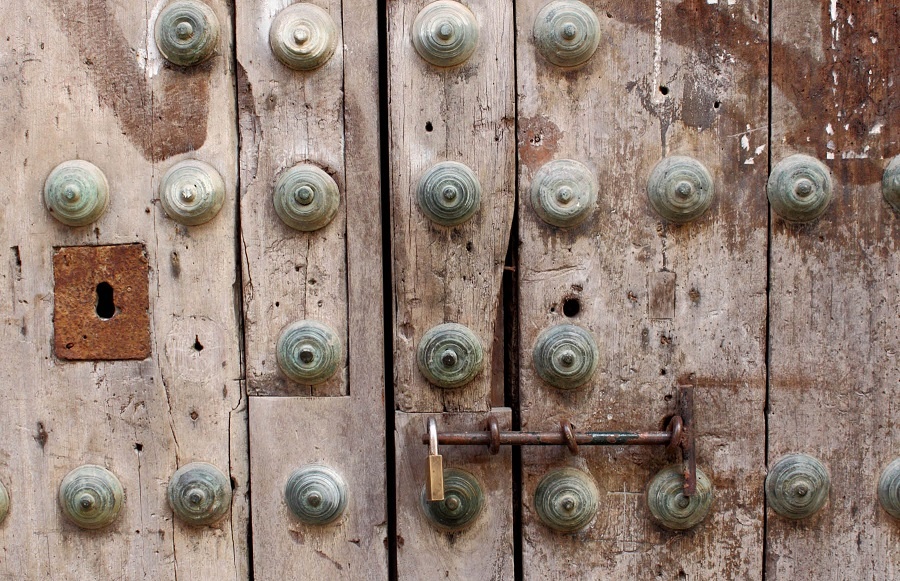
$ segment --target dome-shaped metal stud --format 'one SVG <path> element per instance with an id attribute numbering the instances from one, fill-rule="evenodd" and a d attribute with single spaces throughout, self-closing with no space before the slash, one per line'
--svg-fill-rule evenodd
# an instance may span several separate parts
<path id="1" fill-rule="evenodd" d="M 535 20 L 533 30 L 534 42 L 539 51 L 549 62 L 560 67 L 575 67 L 583 64 L 590 59 L 598 47 L 600 39 L 600 24 L 593 10 L 585 4 L 576 0 L 556 0 L 545 5 L 539 12 Z"/>
<path id="2" fill-rule="evenodd" d="M 418 346 L 417 361 L 420 372 L 433 385 L 444 388 L 457 388 L 469 383 L 482 370 L 484 355 L 483 347 L 477 336 L 465 326 L 454 323 L 445 323 L 429 329 L 422 338 Z"/>
<path id="3" fill-rule="evenodd" d="M 884 199 L 897 211 L 900 212 L 900 154 L 891 160 L 884 172 L 882 183 L 882 191 Z"/>
<path id="4" fill-rule="evenodd" d="M 177 470 L 169 481 L 167 490 L 168 502 L 175 515 L 188 524 L 194 526 L 202 526 L 212 524 L 222 519 L 228 511 L 232 501 L 232 492 L 229 478 L 215 466 L 202 462 L 195 462 L 186 465 Z"/>
<path id="5" fill-rule="evenodd" d="M 830 488 L 830 478 L 826 468 L 818 459 L 804 454 L 790 454 L 779 459 L 768 473 L 765 484 L 766 495 L 769 506 L 778 514 L 788 519 L 802 519 L 810 516 L 822 508 L 827 500 Z"/>
<path id="6" fill-rule="evenodd" d="M 281 332 L 276 347 L 276 360 L 280 369 L 289 379 L 302 384 L 313 385 L 321 383 L 332 377 L 341 365 L 343 359 L 341 342 L 336 332 L 331 327 L 315 321 L 305 320 L 292 323 Z"/>
<path id="7" fill-rule="evenodd" d="M 714 185 L 710 173 L 698 160 L 685 156 L 671 156 L 661 160 L 654 168 L 648 180 L 648 195 L 652 206 L 659 215 L 667 221 L 680 224 L 694 220 L 706 212 L 712 204 L 714 193 Z"/>
<path id="8" fill-rule="evenodd" d="M 479 28 L 474 14 L 465 6 L 458 2 L 450 0 L 439 0 L 425 6 L 418 14 L 413 24 L 412 39 L 414 47 L 422 58 L 435 66 L 444 67 L 456 66 L 468 60 L 475 50 L 478 42 Z"/>
<path id="9" fill-rule="evenodd" d="M 592 477 L 583 471 L 572 468 L 564 468 L 552 471 L 545 475 L 538 484 L 534 496 L 534 507 L 539 518 L 546 526 L 557 531 L 566 533 L 578 531 L 586 527 L 594 517 L 598 508 L 599 491 Z"/>
<path id="10" fill-rule="evenodd" d="M 530 194 L 531 204 L 534 210 L 543 221 L 551 225 L 565 228 L 575 226 L 583 222 L 593 210 L 596 202 L 599 186 L 597 179 L 589 169 L 578 161 L 564 159 L 550 162 L 541 167 L 535 175 L 531 187 Z"/>
<path id="11" fill-rule="evenodd" d="M 599 358 L 599 350 L 592 334 L 577 325 L 563 324 L 546 329 L 538 336 L 533 349 L 533 362 L 537 373 L 546 383 L 561 389 L 574 389 L 582 386 L 590 380 L 596 369 Z"/>
<path id="12" fill-rule="evenodd" d="M 807 155 L 795 154 L 782 160 L 772 169 L 767 185 L 767 193 L 772 210 L 785 220 L 796 222 L 807 222 L 818 218 L 827 208 L 833 197 L 833 182 L 828 167 L 820 161 Z"/>
<path id="13" fill-rule="evenodd" d="M 417 190 L 418 202 L 423 213 L 432 221 L 443 226 L 456 226 L 470 219 L 479 209 L 481 197 L 481 186 L 475 173 L 465 165 L 457 162 L 441 162 L 429 169 L 420 179 Z"/>
<path id="14" fill-rule="evenodd" d="M 217 170 L 207 163 L 197 160 L 186 160 L 170 168 L 163 177 L 160 184 L 160 199 L 163 209 L 170 218 L 182 224 L 190 226 L 199 225 L 210 221 L 221 209 L 225 200 L 225 183 Z"/>
<path id="15" fill-rule="evenodd" d="M 338 519 L 345 511 L 348 501 L 347 487 L 342 477 L 330 467 L 318 464 L 311 464 L 295 470 L 290 476 L 285 486 L 285 499 L 288 507 L 291 511 L 301 522 L 311 525 L 326 525 Z"/>
<path id="16" fill-rule="evenodd" d="M 307 3 L 297 3 L 286 7 L 277 14 L 271 26 L 269 36 L 270 47 L 273 53 L 282 64 L 294 70 L 308 71 L 321 67 L 334 55 L 338 41 L 338 33 L 336 23 L 325 10 L 315 5 Z"/>
<path id="17" fill-rule="evenodd" d="M 663 469 L 654 476 L 648 486 L 647 493 L 647 501 L 652 516 L 661 526 L 673 530 L 686 530 L 692 528 L 704 520 L 710 509 L 713 498 L 713 487 L 707 476 L 700 469 L 696 470 L 696 493 L 689 497 L 683 495 L 684 479 L 682 465 L 672 465 Z"/>
<path id="18" fill-rule="evenodd" d="M 160 13 L 155 24 L 155 40 L 160 53 L 171 63 L 181 66 L 191 66 L 199 64 L 211 57 L 215 51 L 219 41 L 220 27 L 216 15 L 209 6 L 199 0 L 175 0 L 167 5 Z"/>
<path id="19" fill-rule="evenodd" d="M 332 221 L 337 213 L 340 203 L 340 192 L 337 184 L 331 176 L 316 166 L 300 163 L 282 172 L 276 183 L 274 193 L 274 202 L 276 213 L 287 226 L 300 231 L 314 231 L 324 227 Z"/>
<path id="20" fill-rule="evenodd" d="M 44 201 L 51 215 L 59 221 L 69 226 L 84 226 L 94 222 L 106 211 L 109 201 L 109 185 L 104 174 L 97 166 L 83 160 L 71 160 L 62 163 L 55 167 L 47 178 L 44 188 Z"/>
<path id="21" fill-rule="evenodd" d="M 10 499 L 8 491 L 4 485 L 0 482 L 0 523 L 2 523 L 6 518 L 9 512 L 10 506 Z"/>
<path id="22" fill-rule="evenodd" d="M 482 511 L 484 504 L 484 496 L 482 487 L 473 474 L 463 470 L 450 468 L 443 471 L 444 485 L 444 500 L 432 502 L 427 500 L 425 486 L 422 491 L 421 502 L 425 515 L 436 527 L 446 531 L 460 531 L 472 524 Z"/>
<path id="23" fill-rule="evenodd" d="M 883 471 L 879 480 L 877 492 L 879 501 L 883 508 L 894 518 L 900 519 L 900 458 L 897 458 L 888 465 Z"/>
<path id="24" fill-rule="evenodd" d="M 113 473 L 103 467 L 95 465 L 84 465 L 69 472 L 63 479 L 59 488 L 59 501 L 63 514 L 74 524 L 84 529 L 100 529 L 110 524 L 117 518 L 124 501 L 124 493 L 121 483 Z"/>

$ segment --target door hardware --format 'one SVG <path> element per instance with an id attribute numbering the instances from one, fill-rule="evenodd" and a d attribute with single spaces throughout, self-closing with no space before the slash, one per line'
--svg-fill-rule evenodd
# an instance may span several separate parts
<path id="1" fill-rule="evenodd" d="M 696 492 L 690 496 L 684 494 L 681 467 L 677 465 L 670 465 L 657 473 L 651 480 L 647 488 L 647 503 L 652 516 L 660 525 L 668 529 L 678 531 L 691 529 L 705 519 L 710 509 L 713 498 L 713 487 L 711 482 L 701 469 L 696 469 Z"/>
<path id="2" fill-rule="evenodd" d="M 434 418 L 428 418 L 426 423 L 429 451 L 428 460 L 428 470 L 425 489 L 425 500 L 429 502 L 443 501 L 445 499 L 444 488 L 444 474 L 442 462 L 442 457 L 438 452 L 438 440 L 436 422 Z"/>
<path id="3" fill-rule="evenodd" d="M 171 478 L 167 487 L 167 496 L 170 507 L 176 516 L 189 525 L 196 526 L 210 525 L 222 519 L 231 507 L 232 491 L 230 479 L 215 466 L 204 462 L 193 462 L 178 469 Z"/>
<path id="4" fill-rule="evenodd" d="M 114 474 L 105 468 L 97 465 L 84 465 L 70 471 L 63 479 L 59 488 L 59 501 L 63 514 L 74 524 L 84 529 L 95 530 L 108 526 L 117 518 L 124 501 L 124 491 L 120 482 Z"/>
<path id="5" fill-rule="evenodd" d="M 767 183 L 767 195 L 773 211 L 785 220 L 796 222 L 809 222 L 819 217 L 827 208 L 833 197 L 833 184 L 830 171 L 826 165 L 817 159 L 807 155 L 795 154 L 779 161 L 772 170 Z"/>
<path id="6" fill-rule="evenodd" d="M 10 504 L 10 499 L 8 491 L 6 487 L 0 482 L 0 523 L 2 523 L 6 518 L 9 512 Z"/>
<path id="7" fill-rule="evenodd" d="M 343 478 L 333 468 L 320 464 L 310 464 L 294 471 L 289 477 L 284 490 L 285 500 L 289 509 L 300 521 L 310 525 L 326 525 L 340 518 L 348 504 L 347 486 Z"/>
<path id="8" fill-rule="evenodd" d="M 303 320 L 288 325 L 280 334 L 276 347 L 276 361 L 283 374 L 293 381 L 307 385 L 315 385 L 326 381 L 333 376 L 341 364 L 343 359 L 341 342 L 337 334 L 331 327 L 315 321 Z"/>
<path id="9" fill-rule="evenodd" d="M 599 187 L 598 180 L 592 171 L 580 162 L 569 159 L 559 159 L 543 165 L 534 176 L 530 190 L 530 199 L 533 210 L 545 222 L 557 227 L 568 228 L 582 223 L 592 212 L 596 203 Z"/>
<path id="10" fill-rule="evenodd" d="M 669 222 L 681 224 L 697 219 L 707 211 L 713 202 L 714 194 L 714 183 L 711 175 L 704 165 L 691 157 L 683 156 L 670 156 L 659 161 L 650 174 L 647 190 L 651 205 L 662 218 Z"/>
<path id="11" fill-rule="evenodd" d="M 167 5 L 158 16 L 155 26 L 155 39 L 158 49 L 165 59 L 178 66 L 192 66 L 202 63 L 213 55 L 219 42 L 220 28 L 218 20 L 212 9 L 204 3 L 197 0 L 177 0 Z"/>
<path id="12" fill-rule="evenodd" d="M 475 173 L 468 166 L 457 162 L 447 161 L 436 164 L 425 173 L 418 183 L 417 196 L 420 209 L 430 220 L 440 225 L 451 227 L 467 222 L 478 210 L 481 200 L 481 186 Z"/>
<path id="13" fill-rule="evenodd" d="M 817 458 L 804 454 L 789 454 L 779 459 L 770 470 L 766 478 L 765 485 L 766 498 L 769 506 L 778 514 L 786 518 L 797 520 L 807 518 L 821 509 L 828 499 L 830 488 L 830 477 L 826 468 Z"/>
<path id="14" fill-rule="evenodd" d="M 422 501 L 421 505 L 425 514 L 432 523 L 439 528 L 448 531 L 455 532 L 466 528 L 474 522 L 482 511 L 484 504 L 484 494 L 481 486 L 475 476 L 466 471 L 454 468 L 450 468 L 443 471 L 442 477 L 443 483 L 443 499 L 433 500 L 429 497 L 429 486 L 423 487 Z"/>
<path id="15" fill-rule="evenodd" d="M 559 389 L 571 390 L 580 387 L 589 382 L 595 371 L 598 363 L 599 353 L 597 345 L 592 334 L 581 327 L 569 324 L 560 324 L 545 330 L 537 338 L 533 351 L 533 360 L 536 372 L 545 382 Z"/>
<path id="16" fill-rule="evenodd" d="M 271 51 L 282 64 L 294 70 L 307 71 L 317 69 L 330 60 L 336 50 L 338 41 L 338 31 L 335 22 L 327 12 L 318 6 L 308 3 L 297 3 L 286 7 L 277 14 L 270 28 L 269 41 Z"/>
<path id="17" fill-rule="evenodd" d="M 413 24 L 412 42 L 419 55 L 426 61 L 438 67 L 451 67 L 461 64 L 470 58 L 478 45 L 479 29 L 475 15 L 463 4 L 450 0 L 439 0 L 424 7 L 417 16 Z"/>
<path id="18" fill-rule="evenodd" d="M 600 26 L 598 18 L 592 9 L 582 2 L 575 0 L 556 0 L 543 7 L 535 19 L 533 30 L 534 41 L 539 51 L 549 62 L 560 67 L 570 68 L 582 65 L 590 59 L 598 48 L 600 39 Z"/>
<path id="19" fill-rule="evenodd" d="M 593 478 L 584 471 L 573 468 L 560 468 L 547 473 L 536 486 L 534 497 L 534 508 L 541 521 L 550 528 L 563 533 L 575 532 L 586 527 L 595 516 L 599 505 L 599 490 Z"/>
<path id="20" fill-rule="evenodd" d="M 323 228 L 331 222 L 337 213 L 340 203 L 339 187 L 332 177 L 320 168 L 310 164 L 300 163 L 284 171 L 278 178 L 275 186 L 273 200 L 276 213 L 287 226 L 299 231 L 310 232 Z"/>
<path id="21" fill-rule="evenodd" d="M 478 337 L 467 327 L 454 323 L 445 323 L 429 329 L 421 339 L 417 352 L 417 363 L 420 371 L 431 384 L 444 388 L 456 388 L 461 387 L 473 380 L 483 367 L 484 349 Z"/>
<path id="22" fill-rule="evenodd" d="M 890 515 L 896 519 L 900 519 L 900 457 L 890 463 L 883 471 L 879 480 L 877 493 L 881 505 Z"/>
<path id="23" fill-rule="evenodd" d="M 884 172 L 882 183 L 882 191 L 884 199 L 897 211 L 900 212 L 900 154 L 891 160 Z"/>
<path id="24" fill-rule="evenodd" d="M 218 171 L 207 163 L 197 160 L 186 160 L 177 164 L 168 170 L 161 180 L 159 190 L 160 201 L 165 212 L 171 219 L 188 226 L 204 224 L 214 218 L 223 206 L 225 199 L 225 183 Z"/>
<path id="25" fill-rule="evenodd" d="M 109 201 L 109 184 L 103 172 L 92 163 L 81 160 L 70 160 L 60 164 L 52 170 L 45 182 L 44 191 L 45 205 L 52 216 L 64 224 L 74 227 L 84 226 L 93 223 L 106 211 Z"/>

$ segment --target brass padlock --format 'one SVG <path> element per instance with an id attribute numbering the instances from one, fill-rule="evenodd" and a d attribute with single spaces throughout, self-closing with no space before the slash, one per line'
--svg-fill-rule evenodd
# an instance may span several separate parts
<path id="1" fill-rule="evenodd" d="M 429 440 L 429 449 L 426 484 L 426 500 L 430 502 L 444 501 L 444 484 L 442 458 L 438 453 L 438 443 L 436 422 L 434 418 L 428 418 L 426 426 Z"/>

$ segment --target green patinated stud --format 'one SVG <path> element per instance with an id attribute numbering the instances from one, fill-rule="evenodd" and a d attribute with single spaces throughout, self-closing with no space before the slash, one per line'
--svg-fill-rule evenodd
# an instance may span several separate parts
<path id="1" fill-rule="evenodd" d="M 8 491 L 6 487 L 0 482 L 0 523 L 2 523 L 6 518 L 9 512 L 10 506 L 10 499 Z"/>
<path id="2" fill-rule="evenodd" d="M 289 6 L 280 11 L 271 25 L 269 36 L 270 47 L 273 53 L 280 62 L 293 70 L 307 71 L 322 67 L 333 55 L 338 45 L 338 29 L 328 12 L 318 6 L 307 3 L 297 3 Z"/>
<path id="3" fill-rule="evenodd" d="M 781 160 L 772 170 L 767 185 L 767 193 L 772 210 L 785 220 L 796 222 L 808 222 L 817 218 L 825 212 L 833 197 L 833 186 L 831 174 L 827 166 L 817 159 L 806 155 L 796 154 Z"/>
<path id="4" fill-rule="evenodd" d="M 884 470 L 879 480 L 877 493 L 879 501 L 883 508 L 894 518 L 900 519 L 900 458 L 893 460 Z"/>
<path id="5" fill-rule="evenodd" d="M 712 204 L 714 195 L 714 185 L 710 173 L 698 160 L 685 156 L 671 156 L 661 160 L 654 168 L 648 180 L 648 195 L 652 206 L 659 215 L 667 221 L 680 224 L 694 220 L 706 212 Z"/>
<path id="6" fill-rule="evenodd" d="M 44 199 L 46 207 L 53 217 L 64 224 L 75 227 L 88 225 L 94 222 L 106 211 L 109 201 L 109 185 L 104 174 L 97 166 L 83 160 L 71 160 L 62 163 L 55 167 L 47 178 L 44 188 Z"/>
<path id="7" fill-rule="evenodd" d="M 790 454 L 779 459 L 768 473 L 765 484 L 766 495 L 769 506 L 778 514 L 789 519 L 804 519 L 819 511 L 827 501 L 830 489 L 830 478 L 826 468 L 818 459 L 804 454 Z"/>
<path id="8" fill-rule="evenodd" d="M 539 217 L 545 222 L 554 226 L 566 228 L 575 226 L 583 222 L 593 210 L 597 199 L 599 184 L 593 173 L 584 165 L 577 161 L 566 159 L 549 162 L 540 168 L 533 178 L 530 193 L 531 205 Z"/>
<path id="9" fill-rule="evenodd" d="M 311 525 L 325 525 L 333 522 L 341 516 L 347 507 L 348 499 L 347 487 L 342 477 L 330 467 L 318 464 L 311 464 L 295 470 L 290 476 L 285 486 L 284 494 L 287 505 L 291 511 L 301 522 Z"/>
<path id="10" fill-rule="evenodd" d="M 196 462 L 185 465 L 176 471 L 169 482 L 167 490 L 168 502 L 175 515 L 188 524 L 194 526 L 210 525 L 222 519 L 230 508 L 232 497 L 231 483 L 228 477 L 213 465 L 202 462 Z"/>
<path id="11" fill-rule="evenodd" d="M 417 359 L 419 370 L 428 381 L 437 387 L 448 388 L 457 388 L 469 383 L 482 370 L 484 355 L 483 347 L 477 336 L 465 326 L 454 323 L 445 323 L 429 329 L 422 338 L 418 346 Z"/>
<path id="12" fill-rule="evenodd" d="M 709 512 L 713 498 L 713 487 L 707 476 L 700 469 L 696 470 L 696 493 L 689 497 L 684 495 L 684 480 L 682 465 L 672 465 L 663 469 L 654 476 L 647 488 L 647 503 L 653 518 L 662 526 L 668 529 L 679 531 L 693 528 L 705 519 Z"/>
<path id="13" fill-rule="evenodd" d="M 479 209 L 481 197 L 481 187 L 475 173 L 465 165 L 457 162 L 441 162 L 429 169 L 420 179 L 417 190 L 418 203 L 423 213 L 432 221 L 443 226 L 456 226 L 470 219 Z"/>
<path id="14" fill-rule="evenodd" d="M 882 182 L 882 191 L 884 199 L 897 211 L 900 212 L 900 154 L 892 159 L 885 170 Z"/>
<path id="15" fill-rule="evenodd" d="M 329 224 L 336 216 L 340 203 L 340 192 L 337 184 L 331 176 L 317 166 L 300 163 L 282 172 L 276 183 L 274 193 L 274 202 L 276 213 L 286 225 L 296 230 L 309 232 L 320 229 Z"/>
<path id="16" fill-rule="evenodd" d="M 451 468 L 443 470 L 444 486 L 444 501 L 427 501 L 425 486 L 422 491 L 421 504 L 424 512 L 427 517 L 436 527 L 446 531 L 455 532 L 465 529 L 475 521 L 482 511 L 484 504 L 484 494 L 481 486 L 475 476 L 464 470 Z"/>
<path id="17" fill-rule="evenodd" d="M 538 50 L 548 61 L 557 66 L 567 68 L 580 66 L 589 60 L 598 48 L 600 39 L 600 24 L 593 10 L 584 3 L 574 0 L 556 0 L 545 5 L 539 12 L 535 20 L 533 30 L 534 41 Z"/>
<path id="18" fill-rule="evenodd" d="M 475 16 L 470 10 L 459 2 L 448 0 L 439 0 L 425 6 L 418 14 L 413 24 L 412 42 L 419 55 L 426 61 L 438 67 L 450 67 L 458 65 L 469 59 L 476 49 L 479 36 L 479 27 Z"/>
<path id="19" fill-rule="evenodd" d="M 565 533 L 576 532 L 586 527 L 594 517 L 598 509 L 599 492 L 596 484 L 591 476 L 583 471 L 572 468 L 562 468 L 550 472 L 541 479 L 536 488 L 534 498 L 534 508 L 541 521 L 551 529 Z"/>
<path id="20" fill-rule="evenodd" d="M 336 332 L 331 327 L 315 321 L 303 320 L 291 324 L 284 328 L 279 337 L 276 348 L 276 359 L 281 372 L 290 379 L 298 383 L 312 385 L 321 383 L 332 377 L 341 365 L 343 359 L 341 342 Z"/>
<path id="21" fill-rule="evenodd" d="M 197 0 L 176 0 L 171 2 L 160 12 L 155 25 L 155 36 L 156 44 L 162 56 L 172 63 L 181 66 L 193 66 L 201 63 L 213 55 L 219 42 L 220 28 L 216 15 L 208 5 Z"/>
<path id="22" fill-rule="evenodd" d="M 160 198 L 163 209 L 170 218 L 182 224 L 190 226 L 199 225 L 210 221 L 221 209 L 225 200 L 225 184 L 217 170 L 207 163 L 197 160 L 186 160 L 170 168 L 163 177 L 160 184 Z"/>
<path id="23" fill-rule="evenodd" d="M 84 465 L 69 472 L 63 479 L 59 488 L 59 501 L 63 514 L 74 524 L 84 529 L 98 529 L 108 526 L 117 518 L 124 501 L 124 493 L 121 483 L 113 473 L 103 467 L 95 465 Z"/>
<path id="24" fill-rule="evenodd" d="M 590 380 L 596 369 L 599 358 L 598 347 L 591 333 L 577 325 L 563 324 L 546 329 L 538 336 L 533 351 L 533 360 L 536 372 L 546 383 L 561 389 L 574 389 L 582 386 Z"/>

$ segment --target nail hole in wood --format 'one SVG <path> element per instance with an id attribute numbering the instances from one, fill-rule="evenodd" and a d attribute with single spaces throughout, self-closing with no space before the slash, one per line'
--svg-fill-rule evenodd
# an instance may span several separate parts
<path id="1" fill-rule="evenodd" d="M 581 309 L 579 298 L 571 297 L 564 300 L 563 305 L 563 314 L 567 317 L 574 317 L 578 315 Z"/>

